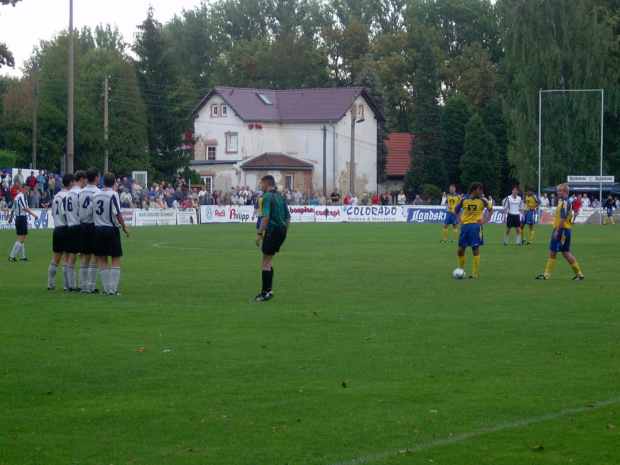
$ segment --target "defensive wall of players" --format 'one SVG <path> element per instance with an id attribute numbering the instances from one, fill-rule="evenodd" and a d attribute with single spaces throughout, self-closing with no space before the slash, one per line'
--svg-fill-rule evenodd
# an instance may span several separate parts
<path id="1" fill-rule="evenodd" d="M 439 206 L 289 206 L 292 223 L 361 223 L 365 222 L 384 223 L 440 224 L 444 222 L 446 211 L 445 207 Z M 123 209 L 122 213 L 126 223 L 130 226 L 162 226 L 231 223 L 257 223 L 253 206 L 203 206 L 199 209 L 152 209 L 148 210 L 134 209 Z M 39 219 L 29 218 L 29 229 L 51 229 L 55 226 L 49 210 L 34 209 Z M 583 208 L 574 222 L 580 224 L 591 223 L 598 224 L 600 220 L 600 210 Z M 538 224 L 552 224 L 554 208 L 544 208 L 539 211 L 537 220 Z M 488 223 L 505 224 L 506 214 L 503 207 L 496 207 Z M 14 229 L 13 225 L 8 225 L 8 214 L 0 211 L 0 229 Z"/>

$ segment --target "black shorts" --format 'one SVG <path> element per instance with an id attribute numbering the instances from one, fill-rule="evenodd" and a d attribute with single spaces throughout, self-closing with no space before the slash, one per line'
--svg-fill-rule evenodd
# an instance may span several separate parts
<path id="1" fill-rule="evenodd" d="M 95 235 L 95 225 L 92 223 L 82 223 L 81 226 L 81 248 L 80 252 L 85 255 L 91 255 L 95 253 L 96 240 Z"/>
<path id="2" fill-rule="evenodd" d="M 65 252 L 71 254 L 79 254 L 81 251 L 81 237 L 82 233 L 80 224 L 79 226 L 71 226 L 67 227 L 66 238 L 65 245 L 66 243 Z"/>
<path id="3" fill-rule="evenodd" d="M 15 219 L 16 236 L 24 236 L 28 235 L 28 220 L 26 216 L 17 216 Z"/>
<path id="4" fill-rule="evenodd" d="M 287 236 L 287 228 L 281 227 L 279 228 L 267 229 L 262 246 L 262 250 L 263 254 L 272 256 L 277 254 L 285 241 Z"/>
<path id="5" fill-rule="evenodd" d="M 95 228 L 95 255 L 99 257 L 111 257 L 115 258 L 122 257 L 123 255 L 119 229 L 115 227 L 100 226 Z"/>
<path id="6" fill-rule="evenodd" d="M 59 254 L 65 253 L 67 250 L 67 234 L 68 228 L 65 226 L 62 226 L 54 228 L 53 233 L 53 252 Z"/>
<path id="7" fill-rule="evenodd" d="M 508 214 L 507 219 L 507 227 L 510 228 L 520 228 L 521 226 L 521 219 L 520 215 L 518 215 Z"/>

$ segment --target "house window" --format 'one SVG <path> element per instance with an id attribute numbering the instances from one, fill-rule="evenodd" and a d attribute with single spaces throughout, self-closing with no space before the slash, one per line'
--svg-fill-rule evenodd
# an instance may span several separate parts
<path id="1" fill-rule="evenodd" d="M 228 108 L 227 105 L 222 105 L 221 108 L 221 115 L 222 117 L 226 117 L 227 116 L 227 112 Z"/>
<path id="2" fill-rule="evenodd" d="M 213 191 L 213 176 L 201 176 L 202 183 L 205 185 L 205 188 L 207 192 L 212 193 Z"/>
<path id="3" fill-rule="evenodd" d="M 294 175 L 286 175 L 285 178 L 285 189 L 289 191 L 293 191 L 294 189 Z"/>
<path id="4" fill-rule="evenodd" d="M 211 117 L 215 118 L 219 117 L 219 105 L 215 104 L 214 103 L 211 107 Z"/>
<path id="5" fill-rule="evenodd" d="M 365 108 L 363 104 L 359 104 L 357 110 L 357 121 L 360 122 L 364 121 L 365 119 Z"/>
<path id="6" fill-rule="evenodd" d="M 209 160 L 216 160 L 216 146 L 211 145 L 207 147 L 207 155 L 206 159 Z"/>
<path id="7" fill-rule="evenodd" d="M 238 153 L 238 133 L 233 132 L 229 132 L 227 133 L 226 134 L 226 152 L 229 153 Z"/>

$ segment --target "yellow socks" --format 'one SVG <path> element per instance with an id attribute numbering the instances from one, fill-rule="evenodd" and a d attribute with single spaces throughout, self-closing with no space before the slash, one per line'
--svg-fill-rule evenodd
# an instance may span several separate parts
<path id="1" fill-rule="evenodd" d="M 534 229 L 531 229 L 529 232 L 529 242 L 533 242 L 535 238 L 535 233 Z"/>
<path id="2" fill-rule="evenodd" d="M 549 258 L 546 264 L 544 274 L 546 277 L 550 277 L 553 272 L 554 268 L 555 268 L 556 260 L 555 258 Z"/>
<path id="3" fill-rule="evenodd" d="M 472 275 L 474 278 L 478 278 L 479 276 L 480 256 L 479 254 L 478 256 L 474 256 L 473 259 Z"/>
<path id="4" fill-rule="evenodd" d="M 576 276 L 583 276 L 582 270 L 581 269 L 577 261 L 574 262 L 574 263 L 570 265 Z"/>
<path id="5" fill-rule="evenodd" d="M 448 240 L 448 228 L 444 228 L 442 231 L 442 240 L 447 242 Z"/>
<path id="6" fill-rule="evenodd" d="M 459 237 L 459 231 L 458 226 L 457 228 L 453 228 L 454 238 L 456 241 Z"/>
<path id="7" fill-rule="evenodd" d="M 459 268 L 463 269 L 465 268 L 466 258 L 465 256 L 458 256 L 458 262 Z"/>

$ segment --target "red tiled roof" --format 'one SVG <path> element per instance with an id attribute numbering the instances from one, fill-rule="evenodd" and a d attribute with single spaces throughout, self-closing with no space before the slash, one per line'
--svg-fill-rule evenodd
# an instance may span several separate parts
<path id="1" fill-rule="evenodd" d="M 354 87 L 299 89 L 280 90 L 226 87 L 222 86 L 215 88 L 204 97 L 194 111 L 194 115 L 205 105 L 212 96 L 216 94 L 223 98 L 241 119 L 245 121 L 291 123 L 298 122 L 336 122 L 342 119 L 358 97 L 363 97 L 372 108 L 378 120 L 383 121 L 383 116 L 366 89 L 362 87 Z M 267 99 L 271 103 L 267 105 L 261 96 Z"/>
<path id="2" fill-rule="evenodd" d="M 390 133 L 386 141 L 387 150 L 386 173 L 388 177 L 404 177 L 410 167 L 410 154 L 412 149 L 414 136 L 409 133 Z"/>
<path id="3" fill-rule="evenodd" d="M 313 165 L 309 163 L 282 153 L 265 153 L 243 163 L 240 167 L 244 170 L 279 170 L 302 171 L 313 171 Z"/>

